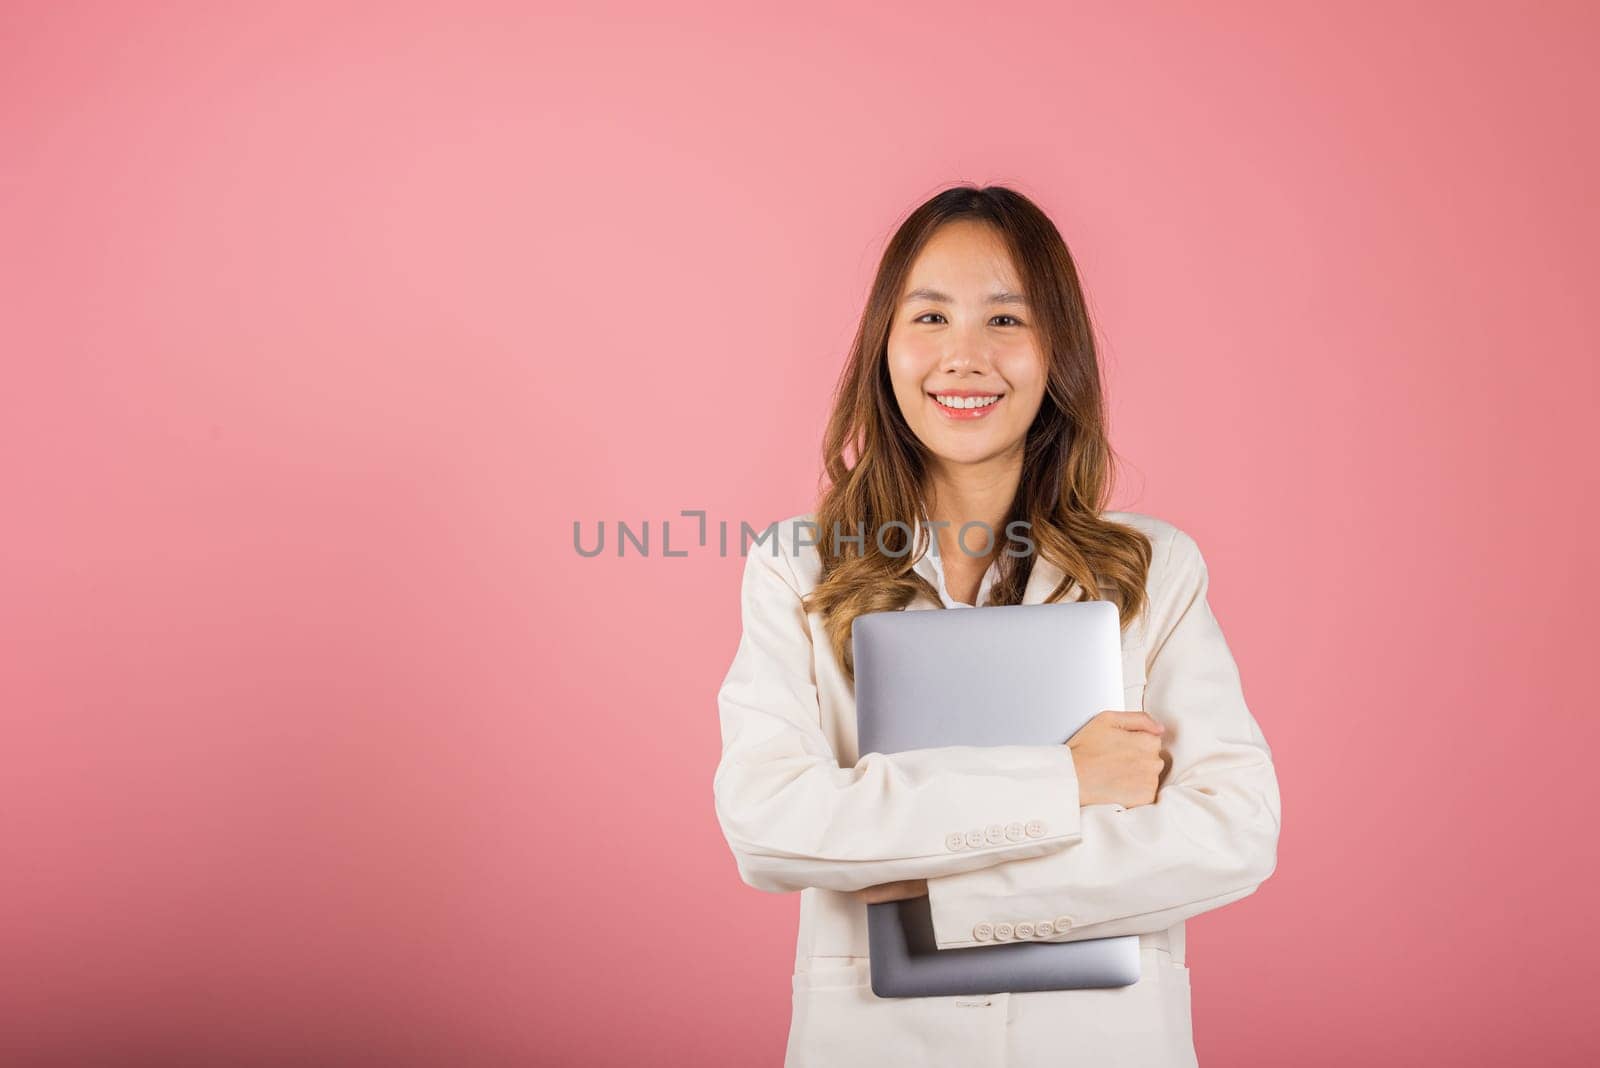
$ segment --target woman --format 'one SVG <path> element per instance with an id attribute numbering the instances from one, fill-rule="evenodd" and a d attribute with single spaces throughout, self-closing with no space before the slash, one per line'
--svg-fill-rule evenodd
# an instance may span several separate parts
<path id="1" fill-rule="evenodd" d="M 715 809 L 744 881 L 762 890 L 802 895 L 787 1065 L 1194 1065 L 1184 921 L 1249 895 L 1275 870 L 1281 801 L 1269 747 L 1244 701 L 1235 662 L 1206 600 L 1208 570 L 1194 539 L 1171 523 L 1142 513 L 1106 511 L 1110 456 L 1095 344 L 1072 259 L 1054 224 L 1025 196 L 995 186 L 950 188 L 917 209 L 897 231 L 883 257 L 827 429 L 824 451 L 829 484 L 816 511 L 774 525 L 775 535 L 750 547 L 742 581 L 743 638 L 719 694 L 723 751 L 714 782 Z M 860 757 L 855 732 L 851 622 L 859 613 L 1087 599 L 1086 589 L 1120 607 L 1125 709 L 1103 711 L 1063 746 L 952 747 Z M 1133 986 L 966 997 L 877 998 L 869 988 L 865 915 L 867 903 L 927 895 L 940 949 L 1015 938 L 1063 941 L 1138 934 L 1143 975 Z M 1004 833 L 1019 818 L 1030 821 L 1026 834 Z"/>

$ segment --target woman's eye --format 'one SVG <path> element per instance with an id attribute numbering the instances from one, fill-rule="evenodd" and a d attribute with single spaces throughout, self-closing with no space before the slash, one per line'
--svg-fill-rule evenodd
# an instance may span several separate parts
<path id="1" fill-rule="evenodd" d="M 913 321 L 920 323 L 932 317 L 943 318 L 942 313 L 929 312 L 918 317 Z M 1021 321 L 1010 315 L 999 315 L 994 318 L 999 319 L 1011 320 L 1008 325 L 1021 325 Z"/>

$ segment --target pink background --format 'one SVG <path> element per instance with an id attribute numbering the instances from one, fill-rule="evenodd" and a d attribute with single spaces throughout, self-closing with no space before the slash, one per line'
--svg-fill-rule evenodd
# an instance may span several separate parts
<path id="1" fill-rule="evenodd" d="M 1114 504 L 1167 518 L 1194 534 L 1212 567 L 1212 597 L 1279 765 L 1285 811 L 1279 870 L 1256 896 L 1190 924 L 1197 1048 L 1214 1065 L 1594 1063 L 1597 937 L 1592 805 L 1595 479 L 1596 15 L 1588 4 L 1355 4 L 809 5 L 803 15 L 589 4 L 582 15 L 459 2 L 433 5 L 8 4 L 0 15 L 0 482 L 6 506 L 0 536 L 0 1060 L 8 1063 L 777 1064 L 785 1041 L 797 901 L 743 886 L 714 822 L 709 781 L 720 749 L 714 696 L 738 639 L 739 560 L 705 548 L 662 559 L 659 523 L 686 508 L 760 525 L 811 508 L 826 404 L 883 242 L 912 205 L 955 180 L 1012 183 L 1053 214 L 1077 257 L 1104 340 L 1116 446 L 1127 464 Z M 651 520 L 652 557 L 579 559 L 571 524 Z"/>

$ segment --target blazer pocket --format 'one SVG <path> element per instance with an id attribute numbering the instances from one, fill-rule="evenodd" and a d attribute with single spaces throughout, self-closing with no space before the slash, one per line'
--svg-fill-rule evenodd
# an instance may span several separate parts
<path id="1" fill-rule="evenodd" d="M 797 993 L 811 990 L 865 987 L 870 989 L 870 965 L 867 957 L 849 957 L 826 960 L 811 959 L 805 971 L 796 971 L 792 978 L 793 990 Z"/>
<path id="2" fill-rule="evenodd" d="M 879 998 L 871 991 L 868 959 L 850 958 L 821 964 L 813 959 L 809 971 L 794 973 L 793 1011 L 785 1061 L 786 1068 L 883 1068 L 890 1065 L 916 1065 L 920 1068 L 969 1068 L 977 1062 L 977 1051 L 1004 1022 L 1005 998 L 985 996 L 905 998 Z"/>

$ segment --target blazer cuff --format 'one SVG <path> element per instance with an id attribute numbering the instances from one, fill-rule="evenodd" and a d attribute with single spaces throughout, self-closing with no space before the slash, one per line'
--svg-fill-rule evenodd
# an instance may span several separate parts
<path id="1" fill-rule="evenodd" d="M 1082 839 L 1082 827 L 1076 771 L 1069 747 L 1064 745 L 978 747 L 976 751 L 1005 771 L 1003 781 L 1009 786 L 991 798 L 986 787 L 984 806 L 959 803 L 942 817 L 940 846 L 945 854 L 990 853 L 996 856 L 986 864 L 1031 857 L 1057 851 Z"/>
<path id="2" fill-rule="evenodd" d="M 962 948 L 1018 941 L 1056 941 L 1092 919 L 1065 907 L 1058 886 L 1042 892 L 1017 877 L 1021 869 L 1016 865 L 1003 863 L 926 880 L 933 933 L 936 949 Z M 1081 824 L 1073 841 L 1055 856 L 1065 859 L 1082 840 Z M 1076 782 L 1074 778 L 1074 802 L 1076 798 Z"/>

